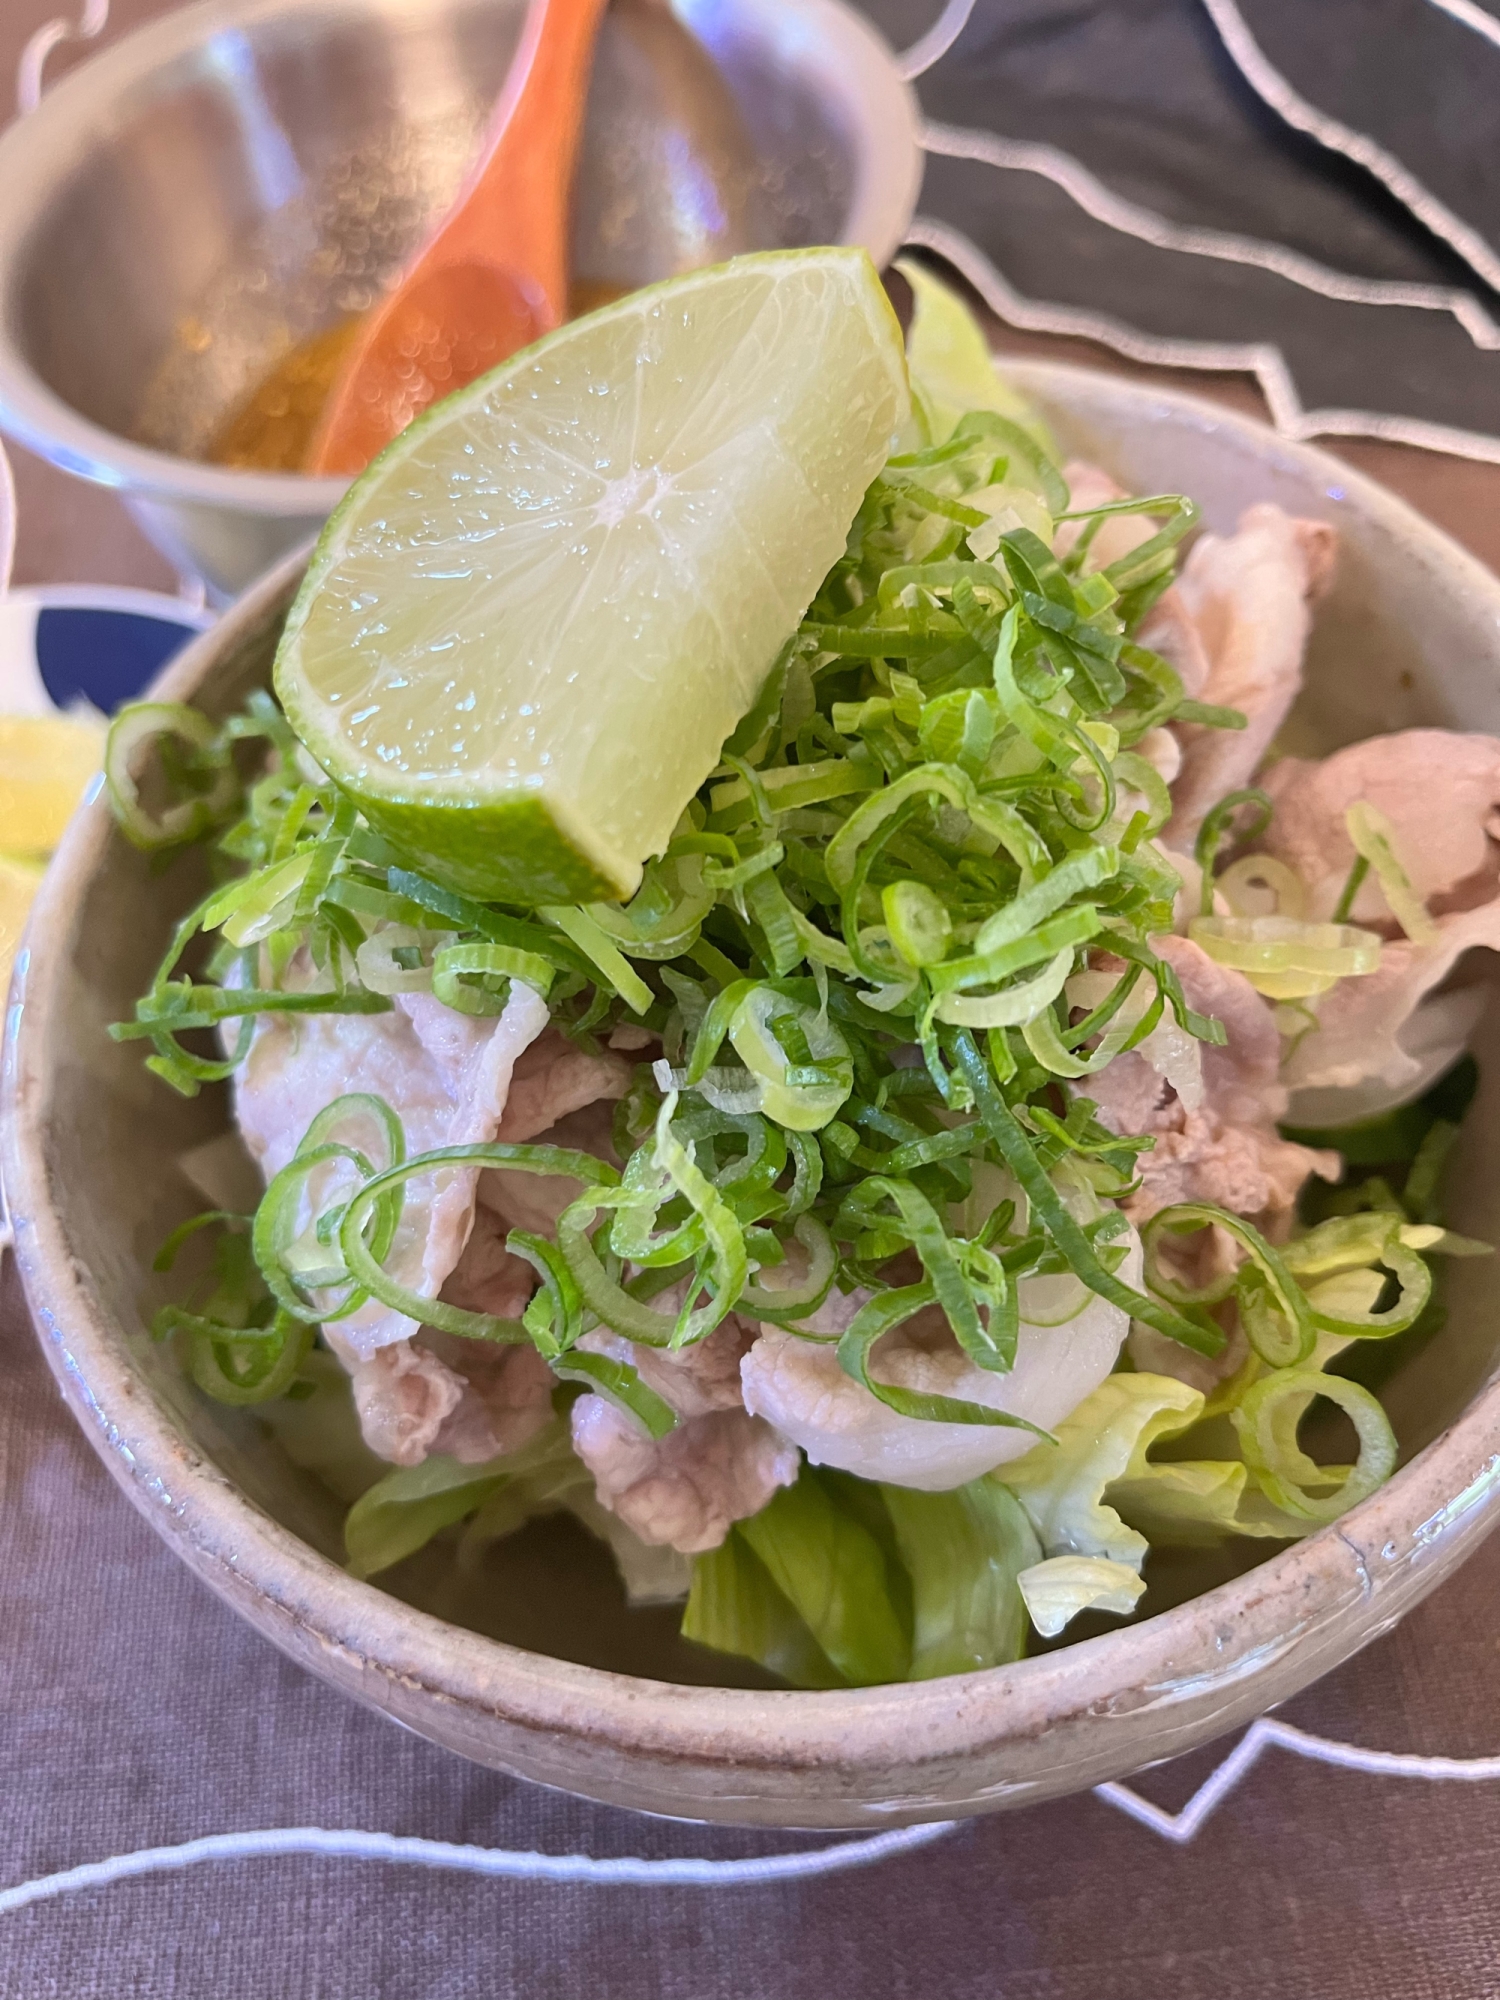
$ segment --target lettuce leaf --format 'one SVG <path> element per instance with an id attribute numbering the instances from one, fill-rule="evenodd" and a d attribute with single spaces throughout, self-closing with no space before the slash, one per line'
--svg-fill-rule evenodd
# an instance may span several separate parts
<path id="1" fill-rule="evenodd" d="M 478 1464 L 465 1464 L 442 1454 L 433 1454 L 417 1466 L 391 1471 L 357 1500 L 345 1521 L 345 1540 L 351 1573 L 365 1579 L 416 1552 L 444 1528 L 474 1516 L 458 1552 L 461 1563 L 472 1564 L 490 1543 L 516 1530 L 533 1515 L 561 1508 L 582 1487 L 592 1494 L 593 1480 L 573 1453 L 567 1420 L 559 1418 L 517 1450 Z"/>
<path id="2" fill-rule="evenodd" d="M 345 1542 L 351 1574 L 366 1580 L 419 1550 L 441 1530 L 473 1513 L 506 1479 L 503 1460 L 469 1466 L 443 1454 L 433 1454 L 416 1466 L 397 1469 L 371 1487 L 351 1508 L 345 1523 Z"/>
<path id="3" fill-rule="evenodd" d="M 1117 1481 L 1110 1487 L 1109 1500 L 1118 1513 L 1153 1544 L 1190 1546 L 1214 1543 L 1229 1534 L 1265 1535 L 1277 1531 L 1249 1517 L 1251 1504 L 1264 1505 L 1243 1463 L 1235 1460 L 1201 1460 L 1147 1465 L 1138 1475 Z M 1278 1532 L 1294 1534 L 1300 1531 L 1288 1525 Z"/>
<path id="4" fill-rule="evenodd" d="M 945 442 L 963 416 L 975 410 L 992 410 L 1025 429 L 1050 458 L 1057 459 L 1056 447 L 1034 406 L 998 374 L 986 336 L 961 296 L 913 258 L 903 257 L 896 266 L 913 289 L 915 305 L 907 346 L 914 399 L 923 410 L 933 442 Z"/>
<path id="5" fill-rule="evenodd" d="M 1042 1443 L 1004 1468 L 1004 1481 L 1024 1506 L 1047 1557 L 1077 1555 L 1108 1560 L 1139 1572 L 1148 1547 L 1147 1536 L 1128 1524 L 1103 1496 L 1119 1480 L 1135 1488 L 1152 1486 L 1159 1474 L 1182 1470 L 1151 1465 L 1146 1454 L 1158 1439 L 1187 1430 L 1202 1414 L 1206 1402 L 1202 1393 L 1172 1378 L 1144 1373 L 1111 1374 L 1065 1419 L 1054 1427 L 1057 1445 Z M 1238 1466 L 1242 1489 L 1246 1468 Z"/>
<path id="6" fill-rule="evenodd" d="M 908 1678 L 915 1680 L 978 1670 L 1021 1658 L 1027 1634 L 1026 1610 L 1017 1581 L 1019 1573 L 1038 1561 L 1041 1548 L 1024 1510 L 1008 1489 L 991 1479 L 981 1479 L 947 1492 L 929 1493 L 888 1485 L 879 1488 L 894 1527 L 900 1558 L 912 1582 L 914 1637 Z"/>
<path id="7" fill-rule="evenodd" d="M 1142 1579 L 1131 1567 L 1104 1559 L 1080 1556 L 1051 1557 L 1022 1571 L 1018 1579 L 1019 1590 L 1035 1629 L 1045 1638 L 1055 1638 L 1075 1616 L 1088 1609 L 1129 1616 L 1147 1587 Z"/>
<path id="8" fill-rule="evenodd" d="M 763 1510 L 733 1530 L 747 1543 L 835 1669 L 851 1685 L 872 1685 L 904 1680 L 909 1672 L 911 1644 L 889 1588 L 885 1555 L 876 1536 L 807 1467 L 794 1486 L 780 1490 Z"/>
<path id="9" fill-rule="evenodd" d="M 773 1582 L 765 1566 L 743 1537 L 732 1530 L 721 1547 L 693 1558 L 691 1589 L 681 1625 L 682 1636 L 718 1651 L 754 1660 L 793 1686 L 816 1689 L 848 1685 L 817 1644 L 803 1619 Z"/>
<path id="10" fill-rule="evenodd" d="M 988 1478 L 942 1494 L 878 1485 L 830 1470 L 805 1467 L 797 1485 L 777 1495 L 761 1514 L 737 1526 L 721 1549 L 696 1559 L 683 1636 L 757 1660 L 796 1686 L 865 1685 L 975 1671 L 1019 1658 L 1024 1650 L 1028 1623 L 1016 1576 L 1042 1553 L 1024 1511 L 1010 1491 Z"/>
<path id="11" fill-rule="evenodd" d="M 1310 1532 L 1310 1524 L 1283 1512 L 1262 1494 L 1239 1457 L 1152 1460 L 1150 1449 L 1184 1435 L 1212 1410 L 1201 1393 L 1172 1378 L 1146 1373 L 1111 1374 L 1055 1431 L 1058 1446 L 1041 1445 L 1004 1468 L 1004 1482 L 1020 1498 L 1049 1558 L 1078 1555 L 1120 1564 L 1139 1573 L 1149 1545 L 1203 1546 L 1231 1534 L 1294 1540 Z M 1310 1366 L 1317 1366 L 1346 1342 L 1325 1336 Z"/>

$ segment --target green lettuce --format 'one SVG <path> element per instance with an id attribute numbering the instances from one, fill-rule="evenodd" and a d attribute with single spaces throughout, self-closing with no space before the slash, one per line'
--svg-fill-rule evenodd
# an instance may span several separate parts
<path id="1" fill-rule="evenodd" d="M 472 1515 L 505 1481 L 504 1461 L 498 1459 L 476 1465 L 464 1464 L 444 1454 L 432 1454 L 418 1465 L 394 1470 L 372 1487 L 351 1507 L 345 1523 L 345 1545 L 351 1574 L 364 1580 L 386 1569 L 422 1548 L 441 1530 Z"/>
<path id="2" fill-rule="evenodd" d="M 914 314 L 907 342 L 908 362 L 914 396 L 934 443 L 948 439 L 961 417 L 975 410 L 992 410 L 1024 429 L 1052 460 L 1059 455 L 1034 406 L 999 375 L 985 334 L 960 295 L 911 257 L 899 259 L 897 267 L 914 293 Z"/>
<path id="3" fill-rule="evenodd" d="M 739 1524 L 735 1532 L 747 1543 L 835 1669 L 850 1685 L 869 1685 L 906 1679 L 912 1647 L 889 1588 L 885 1554 L 878 1539 L 816 1474 L 806 1469 L 793 1487 L 781 1489 L 760 1513 Z"/>
<path id="4" fill-rule="evenodd" d="M 1003 1481 L 1023 1504 L 1047 1557 L 1078 1555 L 1112 1561 L 1139 1572 L 1148 1547 L 1147 1535 L 1130 1526 L 1104 1495 L 1120 1481 L 1132 1490 L 1151 1486 L 1161 1469 L 1148 1463 L 1147 1452 L 1158 1439 L 1185 1431 L 1204 1413 L 1203 1394 L 1168 1376 L 1124 1373 L 1109 1376 L 1068 1417 L 1053 1427 L 1057 1444 L 1040 1444 L 1004 1468 Z M 1185 1468 L 1171 1467 L 1174 1479 Z M 1245 1467 L 1237 1469 L 1243 1487 Z"/>
<path id="5" fill-rule="evenodd" d="M 1179 1440 L 1204 1418 L 1207 1405 L 1202 1393 L 1174 1379 L 1145 1372 L 1110 1375 L 1055 1431 L 1057 1446 L 1040 1445 L 1003 1469 L 1003 1480 L 1022 1502 L 1048 1557 L 1078 1555 L 1119 1564 L 1139 1573 L 1149 1545 L 1202 1545 L 1232 1534 L 1292 1540 L 1310 1532 L 1310 1526 L 1268 1502 L 1239 1457 L 1152 1460 L 1151 1448 Z M 1310 1366 L 1316 1366 L 1345 1342 L 1325 1337 Z M 1205 1441 L 1224 1427 L 1205 1428 Z"/>
<path id="6" fill-rule="evenodd" d="M 1017 1579 L 1021 1596 L 1036 1630 L 1045 1638 L 1057 1637 L 1073 1617 L 1087 1609 L 1129 1616 L 1146 1588 L 1143 1579 L 1129 1566 L 1105 1559 L 1085 1556 L 1060 1556 L 1041 1561 L 1022 1571 Z"/>
<path id="7" fill-rule="evenodd" d="M 773 1582 L 765 1566 L 741 1534 L 732 1531 L 720 1547 L 694 1558 L 692 1582 L 681 1626 L 683 1636 L 715 1650 L 754 1660 L 795 1687 L 826 1688 L 848 1685 L 816 1642 L 807 1624 Z"/>
<path id="8" fill-rule="evenodd" d="M 795 1686 L 868 1685 L 973 1671 L 1013 1661 L 1024 1653 L 1029 1624 L 1017 1577 L 1042 1554 L 1024 1510 L 1006 1488 L 987 1478 L 941 1494 L 873 1484 L 833 1470 L 805 1467 L 796 1485 L 779 1493 L 761 1513 L 733 1529 L 722 1548 L 696 1558 L 683 1633 L 699 1643 L 755 1660 Z"/>
<path id="9" fill-rule="evenodd" d="M 432 1454 L 419 1465 L 391 1471 L 361 1496 L 345 1520 L 345 1542 L 351 1573 L 366 1579 L 414 1553 L 445 1528 L 475 1516 L 460 1558 L 472 1561 L 488 1543 L 514 1531 L 534 1515 L 561 1507 L 576 1487 L 593 1483 L 572 1451 L 567 1422 L 559 1417 L 519 1449 L 478 1464 L 464 1464 L 444 1454 Z"/>
<path id="10" fill-rule="evenodd" d="M 1021 1658 L 1027 1633 L 1026 1607 L 1016 1578 L 1042 1554 L 1034 1530 L 1018 1500 L 1000 1483 L 984 1478 L 947 1492 L 931 1493 L 886 1485 L 879 1489 L 893 1524 L 901 1560 L 912 1582 L 914 1638 L 908 1678 L 916 1680 L 978 1670 Z"/>

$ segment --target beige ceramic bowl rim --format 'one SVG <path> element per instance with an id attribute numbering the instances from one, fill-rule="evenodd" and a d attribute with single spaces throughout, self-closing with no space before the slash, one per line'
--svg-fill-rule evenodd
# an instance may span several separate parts
<path id="1" fill-rule="evenodd" d="M 145 1386 L 47 1197 L 46 1074 L 60 1054 L 50 1028 L 71 942 L 73 915 L 113 828 L 97 795 L 75 819 L 43 883 L 12 990 L 5 1054 L 4 1171 L 21 1274 L 43 1347 L 92 1442 L 141 1510 L 198 1572 L 243 1608 L 247 1594 L 261 1599 L 319 1652 L 357 1669 L 368 1698 L 378 1703 L 381 1678 L 518 1726 L 524 1734 L 647 1753 L 665 1762 L 739 1770 L 887 1767 L 910 1742 L 926 1757 L 965 1754 L 980 1737 L 1042 1734 L 1056 1719 L 1116 1713 L 1222 1683 L 1224 1728 L 1254 1712 L 1234 1690 L 1289 1650 L 1336 1591 L 1368 1590 L 1376 1552 L 1415 1554 L 1456 1530 L 1468 1542 L 1500 1482 L 1500 1379 L 1488 1381 L 1453 1425 L 1341 1521 L 1209 1592 L 1139 1624 L 1005 1667 L 947 1679 L 845 1692 L 750 1691 L 665 1684 L 540 1656 L 446 1624 L 352 1578 L 252 1505 L 176 1426 Z M 1500 581 L 1409 508 L 1348 466 L 1201 399 L 1068 366 L 1023 364 L 1012 373 L 1062 403 L 1070 386 L 1110 389 L 1191 422 L 1232 428 L 1263 453 L 1287 455 L 1343 492 L 1500 609 Z M 162 698 L 189 697 L 213 662 L 265 626 L 268 611 L 286 598 L 305 558 L 295 555 L 272 572 L 168 669 L 157 687 Z M 937 1816 L 915 1799 L 888 1807 L 891 1819 Z"/>
<path id="2" fill-rule="evenodd" d="M 61 78 L 35 109 L 0 134 L 0 280 L 0 304 L 32 225 L 61 179 L 86 157 L 89 134 L 109 125 L 120 98 L 143 86 L 206 37 L 313 4 L 397 17 L 419 11 L 423 0 L 199 0 L 135 29 Z M 79 476 L 143 496 L 229 506 L 266 516 L 329 514 L 347 489 L 348 479 L 219 467 L 141 445 L 87 418 L 51 389 L 23 357 L 10 329 L 0 320 L 0 422 L 22 443 Z M 843 0 L 796 0 L 806 33 L 819 29 L 839 45 L 842 105 L 867 152 L 848 231 L 851 241 L 870 243 L 883 263 L 898 251 L 917 201 L 922 167 L 917 99 L 880 32 Z"/>

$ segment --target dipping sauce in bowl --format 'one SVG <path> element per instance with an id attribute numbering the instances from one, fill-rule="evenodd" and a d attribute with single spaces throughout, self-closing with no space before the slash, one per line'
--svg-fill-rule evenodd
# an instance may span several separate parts
<path id="1" fill-rule="evenodd" d="M 78 65 L 0 143 L 0 425 L 51 462 L 117 489 L 155 545 L 225 599 L 314 532 L 346 483 L 298 473 L 294 438 L 341 322 L 368 309 L 457 193 L 519 37 L 523 0 L 223 0 L 171 12 Z M 677 113 L 670 91 L 643 95 L 640 41 L 657 7 L 611 7 L 601 34 L 574 200 L 572 267 L 575 283 L 626 289 L 748 249 L 859 242 L 884 266 L 904 238 L 922 172 L 915 100 L 881 37 L 842 0 L 678 0 L 674 10 L 723 81 L 757 161 L 749 240 L 727 240 L 676 149 Z M 274 374 L 298 378 L 262 408 L 274 421 L 237 422 Z M 631 162 L 645 156 L 660 197 L 643 202 Z"/>

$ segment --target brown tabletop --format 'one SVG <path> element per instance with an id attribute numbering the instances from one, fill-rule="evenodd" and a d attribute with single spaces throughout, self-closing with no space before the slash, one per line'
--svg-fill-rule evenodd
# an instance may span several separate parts
<path id="1" fill-rule="evenodd" d="M 485 1879 L 410 1865 L 303 1857 L 221 1860 L 59 1896 L 0 1916 L 0 2000 L 289 1996 L 510 1996 L 649 2000 L 1232 2000 L 1438 2000 L 1500 1993 L 1500 1781 L 1455 1784 L 1330 1768 L 1270 1747 L 1184 1846 L 1091 1796 L 968 1824 L 923 1848 L 857 1871 L 775 1884 L 611 1887 Z M 109 1482 L 51 1389 L 8 1266 L 0 1304 L 0 1746 L 7 1807 L 0 1822 L 0 1888 L 133 1850 L 239 1830 L 325 1826 L 546 1853 L 733 1858 L 791 1852 L 812 1840 L 679 1827 L 588 1806 L 471 1767 L 351 1705 L 280 1658 L 176 1565 Z M 1281 1713 L 1304 1731 L 1384 1750 L 1469 1759 L 1500 1749 L 1500 1542 L 1400 1626 Z M 113 500 L 15 452 L 21 511 L 17 581 L 79 580 L 171 586 L 172 576 Z M 1396 489 L 1490 563 L 1500 563 L 1500 469 L 1367 442 L 1341 442 L 1339 454 Z M 1136 1781 L 1141 1795 L 1175 1811 L 1233 1747 L 1228 1742 Z M 23 37 L 52 11 L 51 0 L 0 4 L 0 81 L 9 77 Z M 1107 351 L 998 329 L 1001 349 L 1121 367 Z M 1181 385 L 1258 411 L 1249 379 L 1179 375 Z M 115 0 L 120 26 L 162 11 L 156 0 Z"/>

